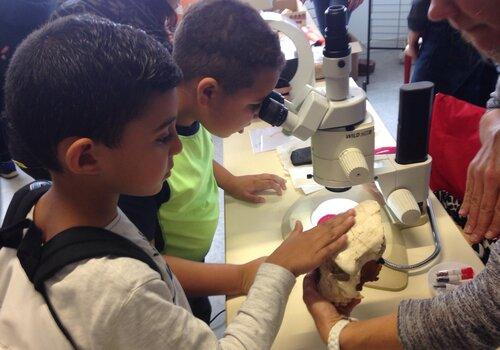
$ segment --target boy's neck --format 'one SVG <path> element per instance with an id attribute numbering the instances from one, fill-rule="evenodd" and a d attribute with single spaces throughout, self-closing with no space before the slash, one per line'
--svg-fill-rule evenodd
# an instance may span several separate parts
<path id="1" fill-rule="evenodd" d="M 116 216 L 117 212 L 118 194 L 104 192 L 101 188 L 97 188 L 84 183 L 70 183 L 61 179 L 54 179 L 52 186 L 47 193 L 42 196 L 35 207 L 34 216 L 34 221 L 44 234 L 44 241 L 48 241 L 56 235 L 61 232 L 72 227 L 79 226 L 106 227 Z"/>
<path id="2" fill-rule="evenodd" d="M 197 103 L 196 92 L 190 83 L 182 83 L 177 87 L 179 102 L 178 114 L 176 124 L 180 126 L 191 126 L 194 122 L 199 121 L 199 115 L 197 107 Z"/>

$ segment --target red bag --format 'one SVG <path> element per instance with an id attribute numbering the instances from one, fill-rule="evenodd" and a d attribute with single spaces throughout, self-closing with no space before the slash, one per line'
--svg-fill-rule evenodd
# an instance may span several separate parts
<path id="1" fill-rule="evenodd" d="M 435 96 L 431 126 L 429 148 L 429 153 L 433 159 L 430 182 L 431 190 L 445 190 L 461 200 L 464 196 L 468 165 L 481 147 L 479 136 L 479 122 L 484 113 L 485 109 L 444 94 L 439 93 Z"/>

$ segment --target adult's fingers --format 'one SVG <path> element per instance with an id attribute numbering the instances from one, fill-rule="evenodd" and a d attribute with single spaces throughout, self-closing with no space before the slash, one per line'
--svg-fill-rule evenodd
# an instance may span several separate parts
<path id="1" fill-rule="evenodd" d="M 308 306 L 315 302 L 320 301 L 326 300 L 319 292 L 317 287 L 319 275 L 316 269 L 306 275 L 303 280 L 303 300 Z"/>
<path id="2" fill-rule="evenodd" d="M 477 223 L 472 233 L 472 238 L 475 242 L 481 240 L 484 236 L 493 219 L 495 212 L 495 207 L 499 193 L 498 192 L 498 186 L 494 178 L 486 175 L 484 185 L 483 194 L 479 208 Z"/>
<path id="3" fill-rule="evenodd" d="M 303 282 L 303 301 L 308 307 L 312 304 L 322 299 L 322 297 L 319 293 L 317 289 L 317 274 L 316 270 L 309 273 L 304 277 Z"/>
<path id="4" fill-rule="evenodd" d="M 473 231 L 477 223 L 477 218 L 479 211 L 484 188 L 482 173 L 476 169 L 474 177 L 474 185 L 471 196 L 470 201 L 470 206 L 466 225 L 464 231 L 467 234 L 471 234 Z"/>
<path id="5" fill-rule="evenodd" d="M 349 316 L 352 311 L 353 308 L 358 305 L 361 301 L 361 299 L 354 299 L 346 305 L 344 306 L 336 306 L 337 311 L 346 316 Z"/>
<path id="6" fill-rule="evenodd" d="M 474 176 L 473 170 L 475 166 L 471 163 L 468 168 L 467 175 L 466 184 L 466 188 L 463 201 L 461 207 L 458 214 L 464 217 L 469 213 L 473 191 L 475 181 Z"/>
<path id="7" fill-rule="evenodd" d="M 500 234 L 500 196 L 497 200 L 496 204 L 492 221 L 486 233 L 485 237 L 489 239 L 497 238 Z"/>

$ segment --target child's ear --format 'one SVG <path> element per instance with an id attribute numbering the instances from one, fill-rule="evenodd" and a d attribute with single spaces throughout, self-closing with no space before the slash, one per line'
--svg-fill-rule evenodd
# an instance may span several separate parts
<path id="1" fill-rule="evenodd" d="M 97 146 L 94 141 L 88 138 L 75 138 L 75 139 L 63 141 L 62 158 L 64 160 L 66 168 L 73 173 L 83 175 L 94 175 L 100 172 L 100 166 L 96 154 Z M 64 143 L 66 143 L 66 147 L 64 147 Z"/>
<path id="2" fill-rule="evenodd" d="M 212 101 L 212 103 L 219 92 L 221 87 L 217 81 L 213 78 L 209 77 L 205 77 L 200 80 L 197 85 L 197 95 L 198 103 L 203 106 L 208 106 Z"/>

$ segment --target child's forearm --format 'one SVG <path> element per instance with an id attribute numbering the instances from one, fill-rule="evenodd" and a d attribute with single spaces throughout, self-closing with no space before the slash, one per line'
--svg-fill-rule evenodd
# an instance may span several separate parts
<path id="1" fill-rule="evenodd" d="M 229 191 L 231 184 L 231 183 L 235 176 L 232 174 L 226 169 L 224 167 L 214 160 L 213 163 L 213 169 L 215 178 L 217 183 L 219 187 L 228 192 L 231 192 Z"/>
<path id="2" fill-rule="evenodd" d="M 243 287 L 243 274 L 242 265 L 224 264 L 212 264 L 197 262 L 171 256 L 165 256 L 166 260 L 188 296 L 193 297 L 199 296 L 220 295 L 236 296 L 244 294 Z"/>

